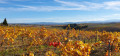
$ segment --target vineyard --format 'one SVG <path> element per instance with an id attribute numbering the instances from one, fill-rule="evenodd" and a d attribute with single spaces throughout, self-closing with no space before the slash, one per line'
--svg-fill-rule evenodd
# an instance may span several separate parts
<path id="1" fill-rule="evenodd" d="M 95 31 L 86 31 L 82 30 L 68 29 L 70 30 L 65 29 L 61 29 L 51 28 L 53 29 L 46 28 L 42 26 L 42 27 L 24 26 L 0 26 L 0 56 L 119 56 L 120 54 L 120 32 L 111 32 L 101 31 L 103 32 Z"/>

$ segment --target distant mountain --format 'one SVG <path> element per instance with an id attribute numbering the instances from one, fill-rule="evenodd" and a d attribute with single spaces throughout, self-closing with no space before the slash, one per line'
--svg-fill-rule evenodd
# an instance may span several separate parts
<path id="1" fill-rule="evenodd" d="M 30 24 L 34 24 L 45 25 L 58 25 L 63 24 L 65 23 L 61 23 L 51 22 L 37 22 L 33 23 L 27 23 Z"/>
<path id="2" fill-rule="evenodd" d="M 115 19 L 113 20 L 107 20 L 104 22 L 116 22 L 116 23 L 120 22 L 120 19 Z"/>
<path id="3" fill-rule="evenodd" d="M 62 23 L 54 22 L 40 22 L 28 23 L 10 23 L 13 24 L 30 24 L 34 25 L 32 24 L 41 25 L 59 25 L 68 24 L 72 24 L 77 23 L 75 24 L 88 23 L 120 23 L 120 19 L 114 19 L 116 20 L 112 20 L 100 21 L 90 21 L 78 22 L 66 22 Z"/>

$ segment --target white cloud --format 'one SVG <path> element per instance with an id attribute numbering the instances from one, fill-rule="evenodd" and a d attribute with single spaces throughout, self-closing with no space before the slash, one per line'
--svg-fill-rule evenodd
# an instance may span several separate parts
<path id="1" fill-rule="evenodd" d="M 70 8 L 74 10 L 80 10 L 83 9 L 83 10 L 96 10 L 96 9 L 114 9 L 114 10 L 120 10 L 120 1 L 107 1 L 107 2 L 103 2 L 103 3 L 93 3 L 93 2 L 65 2 L 65 1 L 61 1 L 61 0 L 55 0 L 56 2 L 61 3 L 62 5 L 64 5 L 64 6 L 70 6 L 73 7 L 73 8 Z M 75 9 L 73 9 L 73 8 L 75 8 Z M 80 7 L 81 9 L 79 9 Z M 73 7 L 74 6 L 74 7 Z M 77 9 L 76 9 L 77 8 Z"/>
<path id="2" fill-rule="evenodd" d="M 6 8 L 2 7 L 1 6 L 0 11 L 48 11 L 61 10 L 85 10 L 90 11 L 100 9 L 107 9 L 112 10 L 110 9 L 115 10 L 119 10 L 120 8 L 120 1 L 109 1 L 101 3 L 86 2 L 69 2 L 58 0 L 53 0 L 57 3 L 60 3 L 60 6 L 32 6 L 24 5 L 20 6 L 16 5 L 19 7 L 15 8 L 17 7 L 10 7 Z M 28 1 L 26 0 L 11 0 L 14 1 Z M 0 1 L 4 1 L 2 0 L 0 0 Z"/>
<path id="3" fill-rule="evenodd" d="M 79 7 L 83 7 L 83 8 L 87 6 L 80 4 L 72 2 L 67 2 L 58 0 L 54 0 L 59 3 L 60 3 L 65 6 L 74 6 Z"/>
<path id="4" fill-rule="evenodd" d="M 108 2 L 104 2 L 105 5 L 112 6 L 120 6 L 120 1 L 112 1 Z"/>
<path id="5" fill-rule="evenodd" d="M 19 8 L 15 8 L 11 7 L 7 8 L 0 8 L 0 11 L 48 11 L 61 10 L 88 10 L 85 8 L 72 8 L 59 6 L 37 6 L 39 7 L 35 6 L 20 6 Z"/>
<path id="6" fill-rule="evenodd" d="M 108 19 L 119 19 L 120 21 L 120 14 L 113 14 L 109 15 L 103 16 L 103 18 Z"/>
<path id="7" fill-rule="evenodd" d="M 119 10 L 120 8 L 120 1 L 111 1 L 109 2 L 104 2 L 105 9 L 112 9 Z"/>
<path id="8" fill-rule="evenodd" d="M 59 0 L 55 0 L 55 1 L 64 5 L 65 6 L 72 6 L 70 7 L 74 6 L 75 8 L 85 8 L 83 9 L 88 10 L 101 9 L 112 9 L 119 10 L 120 8 L 120 1 L 109 1 L 101 3 L 97 3 L 89 2 L 78 2 L 80 3 L 76 2 L 67 2 Z M 73 9 L 73 8 L 72 7 L 72 9 Z M 80 9 L 80 10 L 81 10 L 82 9 Z"/>

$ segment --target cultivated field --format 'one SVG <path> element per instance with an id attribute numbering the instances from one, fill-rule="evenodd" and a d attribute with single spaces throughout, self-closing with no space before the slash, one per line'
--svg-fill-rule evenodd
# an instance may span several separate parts
<path id="1" fill-rule="evenodd" d="M 120 54 L 120 32 L 115 32 L 99 31 L 93 30 L 95 31 L 89 30 L 78 30 L 72 29 L 66 30 L 68 29 L 62 29 L 49 27 L 39 26 L 40 27 L 34 26 L 0 26 L 0 56 L 119 56 Z"/>

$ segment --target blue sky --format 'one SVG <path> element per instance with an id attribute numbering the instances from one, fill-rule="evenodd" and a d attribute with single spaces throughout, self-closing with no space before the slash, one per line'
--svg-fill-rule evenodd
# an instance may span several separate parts
<path id="1" fill-rule="evenodd" d="M 0 22 L 2 22 L 4 18 L 7 18 L 8 23 L 24 23 L 41 22 L 75 22 L 92 21 L 100 21 L 113 20 L 120 19 L 120 0 L 0 0 Z"/>

